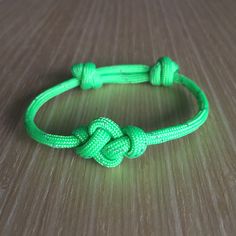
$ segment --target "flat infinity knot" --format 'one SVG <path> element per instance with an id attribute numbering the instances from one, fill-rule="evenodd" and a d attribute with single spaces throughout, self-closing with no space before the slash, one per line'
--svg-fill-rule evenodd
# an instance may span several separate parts
<path id="1" fill-rule="evenodd" d="M 174 77 L 176 73 L 179 69 L 179 66 L 173 61 L 168 57 L 163 57 L 158 60 L 157 61 L 155 65 L 150 68 L 149 77 L 150 82 L 152 85 L 163 86 L 170 86 L 172 85 L 174 81 Z"/>
<path id="2" fill-rule="evenodd" d="M 98 72 L 97 71 L 96 66 L 94 63 L 88 62 L 89 63 L 85 63 L 77 64 L 73 65 L 71 69 L 72 75 L 78 79 L 79 80 L 79 84 L 83 90 L 91 89 L 96 88 L 100 88 L 102 85 L 102 81 Z"/>
<path id="3" fill-rule="evenodd" d="M 133 126 L 128 126 L 122 129 L 113 121 L 108 118 L 102 117 L 91 122 L 88 127 L 81 127 L 73 131 L 73 135 L 79 140 L 80 144 L 75 149 L 76 153 L 80 156 L 86 159 L 90 158 L 94 158 L 97 162 L 104 166 L 109 167 L 114 167 L 120 164 L 125 156 L 129 158 L 134 158 L 139 156 L 143 154 L 147 147 L 146 136 L 145 132 L 141 129 L 137 127 Z"/>

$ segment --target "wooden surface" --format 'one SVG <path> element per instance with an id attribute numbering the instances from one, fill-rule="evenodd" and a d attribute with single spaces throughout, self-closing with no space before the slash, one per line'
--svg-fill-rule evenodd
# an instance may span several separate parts
<path id="1" fill-rule="evenodd" d="M 236 29 L 236 2 L 232 0 L 198 0 L 163 0 L 81 1 L 71 0 L 21 1 L 5 0 L 0 3 L 0 138 L 0 235 L 146 235 L 236 235 L 236 144 L 235 140 L 236 92 Z M 114 64 L 134 63 L 153 64 L 157 58 L 167 54 L 180 65 L 182 72 L 197 82 L 205 91 L 209 99 L 211 112 L 207 123 L 195 133 L 178 140 L 155 146 L 151 146 L 141 158 L 134 160 L 125 160 L 119 168 L 109 169 L 103 168 L 91 160 L 85 160 L 76 156 L 72 150 L 57 150 L 38 144 L 27 136 L 23 124 L 23 114 L 30 101 L 41 91 L 70 77 L 69 67 L 75 62 L 92 61 L 99 66 Z M 100 116 L 107 116 L 123 126 L 130 124 L 140 126 L 146 131 L 156 129 L 181 122 L 192 116 L 196 111 L 196 105 L 190 94 L 180 87 L 164 89 L 143 84 L 141 85 L 106 85 L 100 90 L 83 92 L 79 89 L 75 89 L 54 99 L 43 107 L 37 117 L 37 124 L 46 131 L 61 134 L 70 134 L 73 129 Z"/>

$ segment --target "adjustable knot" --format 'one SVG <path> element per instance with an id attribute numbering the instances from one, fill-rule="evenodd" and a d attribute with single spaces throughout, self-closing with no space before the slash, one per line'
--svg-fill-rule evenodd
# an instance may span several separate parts
<path id="1" fill-rule="evenodd" d="M 163 57 L 159 59 L 158 59 L 155 65 L 153 65 L 150 69 L 149 74 L 150 78 L 150 82 L 152 85 L 163 86 L 170 86 L 172 85 L 174 81 L 174 77 L 175 73 L 179 70 L 179 66 L 173 61 L 168 57 Z"/>
<path id="2" fill-rule="evenodd" d="M 99 74 L 97 71 L 96 66 L 94 63 L 88 62 L 89 63 L 85 63 L 77 64 L 73 65 L 71 69 L 72 75 L 78 79 L 81 87 L 84 91 L 85 90 L 92 88 L 99 88 L 102 86 L 102 82 Z"/>
<path id="3" fill-rule="evenodd" d="M 147 145 L 145 132 L 141 129 L 137 127 L 132 126 L 128 126 L 122 129 L 113 121 L 107 118 L 101 117 L 91 122 L 88 127 L 82 127 L 74 131 L 73 135 L 79 139 L 80 145 L 76 147 L 75 152 L 80 156 L 86 159 L 90 158 L 94 158 L 97 162 L 104 166 L 109 167 L 114 167 L 120 164 L 125 156 L 129 158 L 133 158 L 137 157 L 141 155 L 145 152 Z"/>

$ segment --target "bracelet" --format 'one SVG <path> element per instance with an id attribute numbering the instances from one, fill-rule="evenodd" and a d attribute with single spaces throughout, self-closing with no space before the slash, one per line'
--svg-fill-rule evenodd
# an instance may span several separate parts
<path id="1" fill-rule="evenodd" d="M 42 93 L 35 98 L 29 106 L 25 114 L 25 126 L 28 134 L 36 141 L 54 148 L 75 148 L 76 154 L 86 159 L 93 158 L 104 167 L 114 167 L 119 165 L 125 156 L 132 159 L 138 157 L 144 153 L 148 145 L 159 144 L 182 137 L 191 133 L 198 129 L 207 119 L 209 111 L 209 107 L 207 98 L 203 91 L 197 85 L 197 84 L 185 76 L 179 73 L 179 66 L 168 57 L 163 57 L 158 60 L 156 64 L 150 67 L 146 65 L 118 65 L 96 68 L 95 64 L 90 62 L 73 65 L 71 69 L 73 78 L 52 87 Z M 171 86 L 175 83 L 180 84 L 187 88 L 196 98 L 198 105 L 198 112 L 194 117 L 184 123 L 169 127 L 149 132 L 144 132 L 141 128 L 134 126 L 129 126 L 122 128 L 109 118 L 101 117 L 92 121 L 88 126 L 76 128 L 70 136 L 65 136 L 47 133 L 39 129 L 33 121 L 38 111 L 44 103 L 56 96 L 78 86 L 85 90 L 93 88 L 100 88 L 103 84 L 110 83 L 141 83 L 149 82 L 153 85 L 162 86 Z"/>

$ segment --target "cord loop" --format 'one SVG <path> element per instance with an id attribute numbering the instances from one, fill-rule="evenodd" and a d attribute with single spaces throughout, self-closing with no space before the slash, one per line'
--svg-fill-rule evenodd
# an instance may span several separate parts
<path id="1" fill-rule="evenodd" d="M 87 90 L 93 88 L 98 88 L 102 87 L 102 82 L 99 74 L 97 71 L 96 66 L 94 63 L 88 62 L 86 63 L 82 63 L 73 65 L 71 69 L 72 75 L 78 79 L 79 81 L 80 86 L 83 90 Z"/>
<path id="2" fill-rule="evenodd" d="M 168 57 L 163 57 L 159 59 L 158 59 L 155 65 L 154 65 L 150 68 L 149 77 L 150 82 L 152 85 L 163 86 L 170 86 L 172 85 L 174 81 L 174 77 L 175 73 L 179 70 L 179 66 L 172 60 Z"/>
<path id="3" fill-rule="evenodd" d="M 133 126 L 128 126 L 122 129 L 123 133 L 127 135 L 129 138 L 131 143 L 130 148 L 127 154 L 127 157 L 130 158 L 136 158 L 143 154 L 145 151 L 147 147 L 146 136 L 146 134 L 141 128 Z"/>

